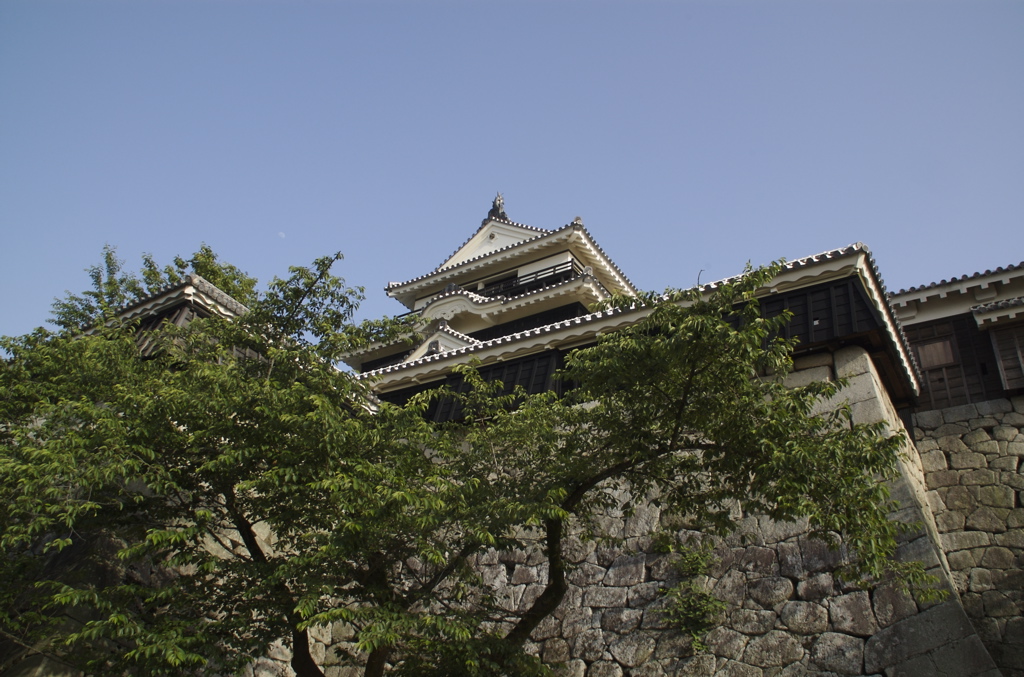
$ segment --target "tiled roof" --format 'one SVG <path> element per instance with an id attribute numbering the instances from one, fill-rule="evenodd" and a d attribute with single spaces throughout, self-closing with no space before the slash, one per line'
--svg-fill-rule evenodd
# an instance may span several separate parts
<path id="1" fill-rule="evenodd" d="M 987 270 L 957 277 L 956 275 L 948 280 L 945 279 L 923 285 L 902 289 L 897 292 L 890 294 L 890 296 L 918 292 L 950 284 L 960 283 L 987 276 L 1007 272 L 1011 272 L 1019 270 L 1024 270 L 1024 262 L 1016 264 L 1012 264 L 1005 267 L 999 267 L 994 270 Z"/>
<path id="2" fill-rule="evenodd" d="M 783 263 L 784 270 L 796 270 L 816 264 L 857 254 L 863 253 L 868 264 L 871 280 L 877 289 L 882 312 L 891 331 L 887 333 L 909 374 L 912 384 L 917 388 L 919 369 L 901 325 L 888 303 L 886 290 L 873 255 L 865 244 L 858 242 L 850 245 Z M 367 378 L 402 371 L 428 363 L 463 355 L 467 355 L 506 343 L 512 343 L 528 337 L 546 334 L 575 325 L 587 324 L 624 313 L 628 309 L 614 308 L 595 312 L 579 317 L 479 343 L 445 353 L 427 356 L 411 362 L 397 364 L 361 374 L 358 378 Z M 703 291 L 709 292 L 727 283 L 739 279 L 743 276 L 734 276 L 700 286 Z"/>
<path id="3" fill-rule="evenodd" d="M 512 221 L 506 218 L 488 217 L 483 220 L 480 227 L 474 232 L 436 267 L 435 271 L 440 269 L 446 262 L 474 238 L 488 223 L 493 222 L 501 223 L 537 232 L 543 234 L 552 232 L 548 230 Z"/>
<path id="4" fill-rule="evenodd" d="M 917 380 L 920 370 L 914 354 L 911 350 L 901 323 L 887 301 L 893 295 L 888 293 L 876 262 L 869 248 L 861 241 L 846 246 L 783 263 L 783 270 L 797 270 L 811 265 L 860 253 L 864 253 L 874 282 L 877 286 L 883 307 L 882 311 L 893 330 L 891 338 L 896 345 L 897 351 L 902 354 L 905 365 L 911 372 L 914 380 Z M 724 284 L 737 280 L 743 276 L 735 276 L 701 286 L 703 291 L 711 291 Z"/>
<path id="5" fill-rule="evenodd" d="M 568 229 L 578 229 L 582 231 L 615 272 L 622 277 L 626 284 L 635 289 L 635 286 L 618 266 L 611 259 L 582 224 L 570 223 L 556 230 L 550 231 L 498 219 L 494 220 L 528 228 L 538 231 L 538 235 L 474 257 L 460 262 L 448 268 L 443 269 L 447 271 L 471 264 L 485 258 L 533 243 L 545 237 L 566 231 Z M 389 284 L 385 287 L 386 291 L 406 286 L 430 277 L 442 270 L 439 266 L 439 268 L 404 282 Z M 478 229 L 466 242 L 472 239 L 480 229 Z M 455 250 L 456 252 L 463 247 L 465 243 Z"/>
<path id="6" fill-rule="evenodd" d="M 884 288 L 877 265 L 868 247 L 863 242 L 857 242 L 844 247 L 835 249 L 783 263 L 783 270 L 796 270 L 817 263 L 841 258 L 859 252 L 865 253 L 877 280 Z M 710 291 L 720 286 L 740 279 L 743 275 L 737 275 L 702 285 L 702 290 Z"/>
<path id="7" fill-rule="evenodd" d="M 126 306 L 119 310 L 119 315 L 125 315 L 162 297 L 185 288 L 191 286 L 223 306 L 236 315 L 241 315 L 248 311 L 247 307 L 202 277 L 197 274 L 188 274 L 180 282 L 168 284 L 158 289 L 146 297 Z"/>
<path id="8" fill-rule="evenodd" d="M 441 300 L 456 296 L 464 296 L 477 305 L 481 305 L 493 302 L 499 302 L 504 305 L 517 300 L 576 282 L 588 276 L 581 276 L 558 282 L 521 294 L 507 297 L 502 295 L 491 297 L 481 295 L 471 291 L 460 288 L 450 291 L 443 292 L 433 298 L 425 305 L 415 312 L 422 314 L 428 307 Z M 594 283 L 610 296 L 610 292 L 596 278 L 589 276 Z"/>
<path id="9" fill-rule="evenodd" d="M 451 351 L 425 356 L 413 361 L 395 364 L 359 374 L 357 378 L 367 378 L 401 371 L 435 361 L 439 361 L 457 356 L 468 355 L 495 346 L 508 343 L 513 343 L 528 337 L 548 334 L 563 328 L 591 323 L 599 319 L 621 314 L 624 310 L 616 308 L 599 311 L 582 316 L 519 332 L 506 336 L 479 342 L 473 345 L 460 348 Z"/>
<path id="10" fill-rule="evenodd" d="M 438 327 L 437 331 L 447 334 L 464 342 L 472 344 L 480 343 L 479 340 L 450 328 L 447 324 L 443 324 L 442 326 Z"/>
<path id="11" fill-rule="evenodd" d="M 1024 305 L 1024 297 L 1015 297 L 972 307 L 972 311 L 975 313 L 984 313 L 998 310 L 1007 309 Z"/>

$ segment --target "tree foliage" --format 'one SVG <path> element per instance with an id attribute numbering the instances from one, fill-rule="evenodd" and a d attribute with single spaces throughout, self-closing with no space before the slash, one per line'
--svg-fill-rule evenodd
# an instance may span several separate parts
<path id="1" fill-rule="evenodd" d="M 67 292 L 64 298 L 54 300 L 51 322 L 62 329 L 79 332 L 94 326 L 108 314 L 145 298 L 166 286 L 180 283 L 187 274 L 198 274 L 241 303 L 246 306 L 257 298 L 255 292 L 257 280 L 234 266 L 220 261 L 211 248 L 204 243 L 189 259 L 175 256 L 171 265 L 159 266 L 151 254 L 143 254 L 141 276 L 124 269 L 124 261 L 117 256 L 116 248 L 108 244 L 103 247 L 102 263 L 86 268 L 92 287 L 80 294 Z"/>
<path id="2" fill-rule="evenodd" d="M 122 272 L 112 248 L 105 249 L 103 265 L 90 270 L 95 289 L 55 304 L 56 321 L 65 328 L 94 326 L 90 334 L 44 332 L 1 340 L 9 356 L 0 365 L 0 499 L 11 508 L 0 519 L 3 576 L 0 629 L 9 640 L 76 661 L 95 674 L 233 673 L 280 641 L 292 648 L 292 667 L 302 676 L 322 674 L 309 651 L 309 628 L 340 623 L 351 630 L 351 659 L 369 674 L 541 674 L 544 669 L 522 651 L 530 632 L 561 603 L 567 589 L 564 543 L 624 495 L 649 496 L 694 525 L 723 533 L 733 528 L 736 506 L 781 520 L 804 518 L 826 539 L 840 533 L 857 555 L 849 576 L 880 580 L 893 568 L 897 529 L 885 516 L 891 505 L 881 479 L 894 475 L 901 439 L 878 426 L 854 426 L 846 409 L 816 414 L 816 403 L 837 393 L 837 382 L 785 389 L 793 345 L 776 337 L 784 318 L 761 319 L 752 295 L 775 271 L 756 270 L 708 295 L 690 291 L 613 300 L 613 311 L 636 313 L 637 323 L 571 355 L 562 377 L 576 385 L 569 395 L 510 393 L 480 379 L 472 365 L 460 369 L 473 386 L 465 393 L 425 393 L 401 407 L 375 401 L 368 384 L 334 367 L 341 355 L 375 340 L 391 340 L 410 329 L 396 322 L 351 323 L 361 293 L 330 273 L 340 255 L 317 260 L 256 292 L 254 280 L 224 264 L 206 248 L 163 269 L 146 258 L 141 279 Z M 234 320 L 212 317 L 157 332 L 160 349 L 140 358 L 135 325 L 114 321 L 116 308 L 184 275 L 189 268 L 244 299 L 250 312 Z M 516 609 L 483 583 L 473 565 L 484 551 L 543 548 L 550 570 L 544 591 L 526 610 Z M 439 426 L 422 415 L 434 397 L 458 398 L 466 418 Z"/>

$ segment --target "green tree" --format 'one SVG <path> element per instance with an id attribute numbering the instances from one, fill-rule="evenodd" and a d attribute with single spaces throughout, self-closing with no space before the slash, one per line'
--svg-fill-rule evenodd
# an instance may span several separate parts
<path id="1" fill-rule="evenodd" d="M 666 513 L 680 516 L 691 527 L 724 536 L 736 527 L 735 514 L 762 514 L 779 521 L 807 519 L 815 536 L 837 546 L 839 536 L 852 555 L 844 577 L 867 585 L 894 577 L 915 588 L 931 582 L 920 563 L 894 561 L 901 526 L 887 517 L 895 509 L 884 480 L 896 477 L 905 436 L 882 425 L 854 425 L 848 406 L 816 414 L 818 403 L 836 396 L 845 383 L 825 381 L 791 389 L 782 384 L 791 371 L 794 343 L 778 337 L 788 316 L 765 319 L 760 313 L 754 294 L 779 272 L 775 266 L 753 271 L 708 293 L 698 289 L 613 299 L 606 307 L 642 317 L 628 328 L 601 337 L 597 345 L 572 352 L 560 377 L 577 385 L 566 397 L 519 395 L 515 409 L 496 403 L 477 378 L 477 390 L 486 394 L 465 396 L 469 418 L 480 424 L 464 427 L 467 448 L 496 449 L 501 468 L 488 476 L 490 494 L 532 507 L 526 513 L 538 530 L 548 562 L 548 579 L 543 593 L 501 633 L 500 656 L 513 656 L 537 627 L 562 602 L 567 590 L 566 538 L 582 533 L 593 518 L 609 508 L 629 508 L 632 498 L 651 497 Z"/>
<path id="2" fill-rule="evenodd" d="M 783 319 L 761 319 L 752 295 L 775 271 L 755 271 L 706 297 L 695 291 L 614 300 L 616 312 L 636 313 L 637 323 L 571 355 L 563 377 L 577 385 L 569 396 L 502 394 L 501 384 L 483 382 L 471 366 L 460 369 L 473 386 L 467 393 L 424 393 L 402 407 L 376 402 L 367 384 L 334 367 L 342 354 L 376 340 L 391 340 L 410 329 L 396 322 L 350 324 L 360 293 L 329 272 L 339 256 L 323 258 L 256 293 L 249 285 L 248 313 L 230 321 L 215 316 L 157 332 L 160 349 L 140 360 L 135 326 L 115 322 L 117 302 L 134 298 L 137 277 L 122 274 L 109 247 L 92 295 L 63 307 L 69 328 L 90 318 L 97 330 L 86 334 L 44 332 L 1 340 L 9 356 L 0 365 L 0 500 L 12 508 L 0 519 L 3 589 L 0 627 L 9 639 L 30 646 L 51 638 L 48 650 L 103 674 L 172 674 L 237 670 L 280 640 L 292 648 L 292 667 L 303 677 L 323 674 L 310 655 L 309 627 L 341 621 L 352 627 L 352 660 L 368 674 L 528 674 L 544 670 L 522 650 L 528 635 L 561 603 L 567 589 L 564 541 L 599 512 L 619 503 L 615 489 L 651 496 L 700 527 L 727 532 L 733 501 L 779 520 L 807 517 L 824 538 L 839 532 L 859 556 L 850 575 L 878 579 L 891 570 L 898 528 L 885 518 L 890 504 L 879 478 L 893 475 L 901 438 L 876 427 L 852 426 L 845 410 L 812 416 L 817 399 L 835 394 L 837 383 L 784 389 L 793 345 L 774 337 Z M 549 559 L 547 588 L 524 613 L 499 602 L 472 566 L 483 550 L 537 548 Z M 212 253 L 164 269 L 144 261 L 146 290 L 216 260 Z M 459 398 L 465 419 L 439 427 L 422 416 L 432 397 Z M 237 268 L 203 272 L 224 285 L 239 277 Z"/>
<path id="3" fill-rule="evenodd" d="M 406 407 L 378 407 L 367 386 L 334 366 L 342 352 L 405 329 L 390 322 L 349 325 L 361 293 L 329 273 L 339 254 L 296 269 L 250 301 L 250 312 L 231 321 L 216 316 L 158 331 L 159 349 L 140 359 L 135 325 L 118 323 L 113 301 L 130 300 L 133 292 L 111 289 L 135 277 L 122 274 L 108 247 L 99 286 L 70 318 L 103 317 L 88 334 L 38 332 L 1 341 L 9 355 L 0 368 L 1 501 L 12 507 L 0 520 L 6 578 L 1 621 L 6 638 L 27 646 L 51 636 L 63 638 L 49 650 L 98 674 L 156 674 L 239 669 L 280 639 L 293 650 L 292 665 L 299 675 L 323 675 L 309 654 L 308 624 L 345 621 L 354 628 L 353 648 L 368 655 L 366 674 L 381 674 L 393 648 L 418 636 L 444 642 L 476 633 L 474 614 L 453 612 L 439 617 L 427 604 L 443 584 L 449 598 L 460 596 L 460 582 L 472 580 L 464 559 L 479 546 L 499 544 L 508 516 L 477 511 L 485 500 L 472 476 L 454 476 L 456 448 L 423 419 L 423 399 Z M 154 265 L 146 261 L 149 286 L 161 287 Z M 165 277 L 183 273 L 180 261 Z"/>
<path id="4" fill-rule="evenodd" d="M 116 248 L 108 244 L 104 246 L 101 263 L 85 269 L 91 281 L 91 288 L 80 294 L 66 292 L 65 297 L 54 301 L 52 323 L 64 330 L 80 332 L 95 325 L 108 314 L 147 297 L 165 286 L 180 283 L 187 274 L 198 274 L 244 305 L 256 300 L 255 291 L 257 280 L 231 264 L 220 262 L 215 252 L 205 242 L 190 258 L 174 257 L 172 265 L 159 266 L 151 254 L 144 254 L 141 276 L 124 270 L 124 261 L 117 256 Z"/>

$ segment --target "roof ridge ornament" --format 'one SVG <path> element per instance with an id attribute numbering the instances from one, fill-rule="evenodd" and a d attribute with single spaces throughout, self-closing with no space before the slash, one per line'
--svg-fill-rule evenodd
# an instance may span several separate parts
<path id="1" fill-rule="evenodd" d="M 487 217 L 490 219 L 496 219 L 509 220 L 504 209 L 504 199 L 501 192 L 498 192 L 492 203 L 491 209 L 488 212 Z"/>

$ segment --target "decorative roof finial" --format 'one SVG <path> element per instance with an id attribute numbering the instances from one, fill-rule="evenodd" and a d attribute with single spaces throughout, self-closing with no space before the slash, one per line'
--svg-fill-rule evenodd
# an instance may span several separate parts
<path id="1" fill-rule="evenodd" d="M 492 206 L 488 213 L 488 218 L 498 218 L 507 220 L 508 218 L 504 209 L 504 199 L 501 193 L 498 192 L 492 203 Z"/>
<path id="2" fill-rule="evenodd" d="M 584 225 L 581 216 L 577 216 L 573 219 L 572 224 L 578 226 L 582 226 Z"/>

